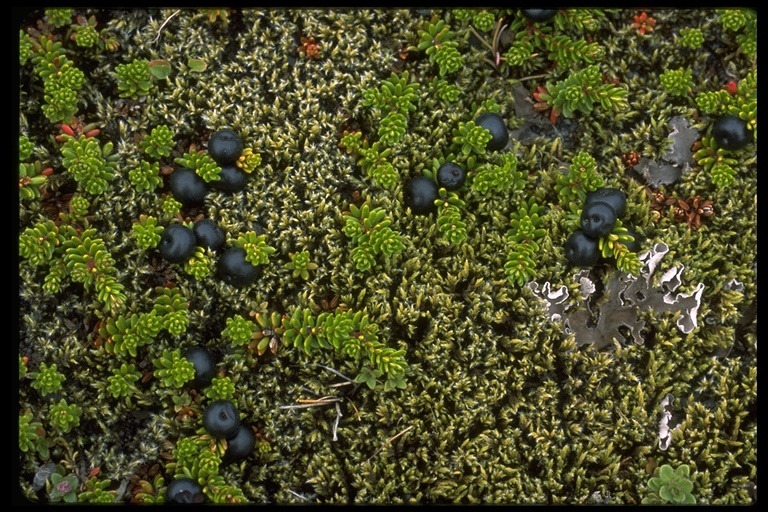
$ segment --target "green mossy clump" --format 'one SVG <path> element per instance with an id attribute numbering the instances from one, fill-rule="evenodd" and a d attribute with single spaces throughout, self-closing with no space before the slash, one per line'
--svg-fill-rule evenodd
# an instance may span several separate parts
<path id="1" fill-rule="evenodd" d="M 36 10 L 20 22 L 19 89 L 19 414 L 18 495 L 31 502 L 165 503 L 171 482 L 184 477 L 197 481 L 206 504 L 638 504 L 659 497 L 693 494 L 697 504 L 740 505 L 755 501 L 757 426 L 756 247 L 757 143 L 731 152 L 715 146 L 710 131 L 720 115 L 738 115 L 756 137 L 756 12 L 736 9 L 647 10 L 645 33 L 632 26 L 639 9 L 559 9 L 549 21 L 528 22 L 518 9 L 90 9 Z M 602 186 L 622 190 L 628 198 L 622 222 L 644 241 L 640 254 L 663 243 L 669 250 L 650 272 L 620 273 L 611 262 L 580 271 L 568 266 L 564 246 L 588 192 Z M 174 164 L 184 164 L 212 184 L 221 170 L 205 151 L 210 135 L 225 126 L 241 136 L 246 146 L 235 164 L 248 174 L 248 187 L 229 194 L 212 186 L 201 203 L 182 204 L 168 191 Z M 612 300 L 617 278 L 677 299 L 697 294 L 696 323 L 681 332 L 681 314 L 646 308 L 600 332 L 601 346 L 581 342 L 581 334 L 606 322 L 596 314 Z M 212 438 L 202 426 L 203 411 L 213 400 L 229 400 L 254 436 L 253 450 L 227 464 L 226 441 Z M 180 265 L 162 260 L 157 245 L 165 228 L 213 220 L 226 237 L 221 248 L 199 248 Z M 439 191 L 434 215 L 413 215 L 405 205 L 405 185 L 412 176 L 433 176 L 449 160 L 467 171 L 461 189 Z M 259 277 L 239 288 L 221 281 L 215 270 L 225 250 L 245 252 Z M 191 371 L 180 356 L 192 347 L 204 347 L 215 360 L 215 377 L 200 390 L 188 385 Z M 485 151 L 487 136 L 473 122 L 483 111 L 502 114 L 511 140 L 498 151 Z M 689 483 L 664 492 L 653 471 L 687 466 Z M 643 158 L 676 175 L 659 186 L 633 168 Z M 689 123 L 687 153 L 670 150 L 674 116 Z M 568 313 L 549 313 L 541 297 Z"/>

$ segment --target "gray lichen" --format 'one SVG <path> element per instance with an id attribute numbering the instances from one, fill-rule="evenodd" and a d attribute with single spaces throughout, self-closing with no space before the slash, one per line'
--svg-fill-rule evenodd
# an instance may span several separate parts
<path id="1" fill-rule="evenodd" d="M 650 308 L 658 313 L 679 313 L 677 325 L 681 332 L 688 334 L 697 326 L 697 317 L 704 285 L 700 282 L 691 293 L 675 293 L 682 284 L 683 266 L 671 267 L 658 277 L 653 277 L 662 257 L 670 251 L 664 243 L 657 243 L 653 248 L 639 256 L 643 266 L 639 277 L 624 273 L 612 272 L 600 297 L 594 297 L 597 288 L 589 276 L 589 270 L 581 270 L 575 277 L 581 284 L 581 291 L 585 298 L 579 305 L 568 307 L 568 291 L 564 285 L 552 292 L 549 281 L 540 286 L 535 282 L 527 284 L 532 292 L 543 301 L 552 321 L 562 321 L 565 331 L 574 335 L 579 345 L 592 344 L 597 350 L 611 347 L 614 341 L 623 342 L 626 338 L 624 332 L 628 331 L 633 343 L 640 345 L 644 343 L 642 331 L 646 323 L 637 313 Z"/>

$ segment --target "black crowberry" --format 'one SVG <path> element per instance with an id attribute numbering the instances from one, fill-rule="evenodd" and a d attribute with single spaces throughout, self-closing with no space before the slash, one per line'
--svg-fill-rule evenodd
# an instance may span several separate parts
<path id="1" fill-rule="evenodd" d="M 240 424 L 239 416 L 232 402 L 225 400 L 215 400 L 209 404 L 203 413 L 202 424 L 206 431 L 213 437 L 227 439 L 237 434 Z"/>
<path id="2" fill-rule="evenodd" d="M 404 198 L 406 206 L 410 207 L 414 214 L 426 215 L 435 210 L 435 206 L 434 202 L 437 198 L 438 194 L 438 188 L 436 183 L 432 180 L 424 176 L 417 176 L 412 178 L 405 184 L 404 193 Z"/>
<path id="3" fill-rule="evenodd" d="M 615 211 L 617 218 L 621 218 L 624 214 L 626 210 L 627 204 L 626 196 L 623 191 L 615 188 L 603 187 L 587 193 L 584 204 L 586 205 L 592 202 L 600 201 L 609 204 Z"/>
<path id="4" fill-rule="evenodd" d="M 228 193 L 233 193 L 242 191 L 246 186 L 249 175 L 232 163 L 226 165 L 222 165 L 219 180 L 211 182 L 211 186 L 216 189 Z"/>
<path id="5" fill-rule="evenodd" d="M 203 503 L 204 499 L 202 488 L 200 485 L 190 478 L 183 477 L 175 479 L 169 483 L 166 489 L 166 501 L 170 503 L 181 504 Z"/>
<path id="6" fill-rule="evenodd" d="M 608 203 L 600 201 L 592 201 L 584 205 L 580 219 L 582 228 L 585 234 L 593 238 L 597 239 L 610 233 L 616 225 L 617 217 L 615 210 Z"/>
<path id="7" fill-rule="evenodd" d="M 449 191 L 454 191 L 460 189 L 466 178 L 466 172 L 463 167 L 453 162 L 446 162 L 438 168 L 436 177 L 439 186 L 443 187 Z"/>
<path id="8" fill-rule="evenodd" d="M 181 224 L 172 224 L 163 230 L 158 247 L 161 256 L 166 260 L 172 263 L 177 263 L 185 261 L 194 253 L 196 245 L 196 238 L 192 230 Z"/>
<path id="9" fill-rule="evenodd" d="M 732 151 L 741 149 L 747 145 L 752 138 L 752 134 L 747 128 L 746 122 L 738 117 L 733 115 L 727 115 L 720 118 L 713 126 L 712 133 L 715 141 L 718 146 L 727 150 Z"/>
<path id="10" fill-rule="evenodd" d="M 557 11 L 556 9 L 538 9 L 535 8 L 531 9 L 521 9 L 521 13 L 530 21 L 535 22 L 543 22 L 547 21 L 551 19 L 556 15 Z"/>
<path id="11" fill-rule="evenodd" d="M 483 113 L 474 120 L 475 124 L 489 130 L 493 136 L 486 146 L 486 150 L 495 151 L 503 149 L 507 144 L 509 140 L 509 132 L 504 120 L 499 114 L 493 113 Z"/>
<path id="12" fill-rule="evenodd" d="M 598 246 L 598 240 L 588 236 L 581 230 L 577 230 L 570 235 L 565 244 L 565 248 L 566 258 L 572 266 L 583 267 L 589 267 L 595 265 L 599 259 L 600 253 Z"/>
<path id="13" fill-rule="evenodd" d="M 244 249 L 234 247 L 226 250 L 221 256 L 218 263 L 217 274 L 220 279 L 229 284 L 238 287 L 245 286 L 254 282 L 260 277 L 261 273 L 259 268 L 246 260 L 246 253 Z"/>
<path id="14" fill-rule="evenodd" d="M 208 143 L 208 152 L 212 159 L 220 166 L 234 163 L 241 155 L 244 148 L 243 142 L 240 136 L 230 129 L 221 129 L 210 136 Z"/>
<path id="15" fill-rule="evenodd" d="M 255 446 L 255 436 L 250 426 L 241 424 L 235 435 L 227 439 L 227 447 L 222 459 L 223 463 L 236 462 L 245 459 L 252 453 Z"/>
<path id="16" fill-rule="evenodd" d="M 197 389 L 201 389 L 209 385 L 216 374 L 216 364 L 212 356 L 209 351 L 202 347 L 194 346 L 185 351 L 184 357 L 193 364 L 195 371 L 194 379 L 190 382 L 191 386 Z"/>
<path id="17" fill-rule="evenodd" d="M 197 240 L 197 245 L 215 250 L 221 248 L 224 244 L 226 240 L 225 234 L 221 227 L 214 221 L 208 218 L 204 218 L 196 222 L 192 228 Z"/>
<path id="18" fill-rule="evenodd" d="M 187 168 L 177 168 L 171 175 L 169 182 L 170 188 L 174 198 L 185 206 L 197 206 L 202 205 L 209 190 L 209 186 L 194 170 Z"/>

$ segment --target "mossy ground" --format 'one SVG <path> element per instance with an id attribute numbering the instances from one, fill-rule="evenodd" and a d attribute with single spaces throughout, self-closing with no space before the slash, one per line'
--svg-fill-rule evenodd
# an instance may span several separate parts
<path id="1" fill-rule="evenodd" d="M 739 153 L 735 185 L 719 188 L 696 165 L 663 191 L 671 197 L 711 199 L 716 213 L 695 231 L 668 215 L 653 216 L 643 180 L 624 167 L 621 157 L 631 151 L 659 160 L 669 147 L 670 119 L 679 114 L 705 133 L 713 119 L 697 110 L 695 95 L 744 78 L 755 66 L 711 10 L 652 10 L 656 30 L 642 36 L 631 25 L 638 10 L 609 11 L 589 37 L 608 50 L 598 64 L 602 72 L 627 87 L 628 108 L 620 114 L 600 108 L 574 117 L 567 141 L 550 135 L 518 141 L 511 146 L 532 184 L 516 195 L 463 193 L 467 239 L 455 247 L 440 236 L 433 216 L 413 216 L 403 205 L 402 184 L 389 191 L 378 187 L 339 145 L 342 132 L 356 130 L 375 141 L 379 118 L 362 103 L 362 92 L 407 69 L 421 91 L 405 135 L 393 147 L 391 159 L 403 182 L 449 152 L 453 128 L 472 117 L 476 104 L 493 99 L 513 129 L 524 124 L 515 114 L 515 87 L 534 88 L 567 75 L 543 56 L 529 69 L 498 72 L 485 60 L 491 51 L 469 38 L 468 20 L 459 20 L 451 10 L 230 10 L 226 24 L 198 10 L 87 10 L 120 43 L 116 52 L 94 52 L 65 40 L 68 56 L 87 76 L 77 105 L 85 123 L 97 123 L 101 143 L 112 142 L 119 157 L 118 171 L 105 194 L 90 197 L 89 221 L 108 246 L 127 297 L 124 313 L 151 310 L 154 288 L 172 281 L 188 301 L 189 326 L 180 337 L 163 333 L 133 356 L 112 356 L 96 345 L 98 324 L 111 316 L 91 291 L 74 282 L 55 295 L 41 289 L 47 269 L 19 259 L 19 347 L 29 372 L 54 362 L 67 378 L 60 392 L 44 396 L 31 387 L 31 375 L 18 379 L 19 413 L 31 412 L 51 442 L 50 460 L 84 480 L 96 466 L 119 502 L 135 500 L 138 480 L 173 479 L 166 469 L 178 440 L 196 435 L 207 397 L 194 391 L 170 389 L 151 376 L 152 363 L 165 349 L 203 344 L 218 358 L 220 371 L 232 378 L 241 419 L 257 429 L 260 448 L 244 462 L 219 468 L 225 482 L 255 503 L 440 503 L 639 504 L 655 466 L 689 464 L 697 503 L 749 504 L 756 479 L 756 143 Z M 630 202 L 624 221 L 644 237 L 643 251 L 660 242 L 671 248 L 656 274 L 683 265 L 681 293 L 704 285 L 696 329 L 685 335 L 676 327 L 676 314 L 638 311 L 645 322 L 642 346 L 618 340 L 608 352 L 578 345 L 526 286 L 511 285 L 504 274 L 509 219 L 520 199 L 531 193 L 548 210 L 534 280 L 568 288 L 574 308 L 581 296 L 576 269 L 568 267 L 562 247 L 571 229 L 552 185 L 578 152 L 591 154 L 606 185 L 624 190 Z M 173 129 L 175 147 L 163 167 L 225 126 L 237 132 L 263 158 L 242 194 L 209 193 L 203 208 L 181 212 L 190 218 L 200 213 L 220 223 L 231 241 L 258 223 L 275 249 L 256 284 L 237 290 L 212 276 L 199 280 L 136 246 L 130 227 L 141 214 L 166 219 L 160 207 L 168 184 L 153 192 L 137 192 L 127 176 L 145 157 L 138 142 L 152 129 L 164 123 Z M 405 388 L 386 391 L 347 384 L 328 367 L 354 378 L 362 363 L 325 350 L 306 355 L 288 345 L 251 363 L 236 357 L 221 333 L 229 316 L 247 314 L 255 302 L 283 314 L 337 298 L 348 309 L 367 312 L 387 345 L 406 350 Z M 20 232 L 50 216 L 77 187 L 61 164 L 59 128 L 42 114 L 43 84 L 30 63 L 20 66 L 20 133 L 35 142 L 34 155 L 55 171 L 48 179 L 46 202 L 24 200 L 19 207 Z M 357 197 L 385 209 L 406 248 L 365 273 L 355 269 L 341 215 Z M 433 18 L 444 19 L 456 34 L 464 66 L 443 78 L 460 88 L 457 102 L 442 101 L 427 87 L 439 70 L 421 51 L 400 55 L 401 48 L 419 45 L 419 31 Z M 118 98 L 114 68 L 134 59 L 170 61 L 172 72 L 141 99 Z M 143 376 L 132 399 L 115 398 L 100 386 L 123 363 L 133 363 Z M 35 475 L 47 460 L 32 451 L 19 454 L 18 486 L 26 499 L 47 501 L 46 491 L 32 488 Z M 83 408 L 80 426 L 60 436 L 49 426 L 49 405 L 63 397 Z M 667 96 L 658 79 L 663 70 L 691 67 L 695 84 L 688 96 Z M 674 395 L 672 440 L 667 450 L 658 448 L 662 401 L 668 393 Z M 284 267 L 292 253 L 307 251 L 318 266 L 305 281 Z M 683 27 L 701 27 L 707 41 L 697 51 L 681 47 L 677 36 Z M 298 52 L 300 37 L 312 36 L 321 47 L 317 60 Z M 326 395 L 342 400 L 306 409 L 280 408 Z M 605 282 L 617 271 L 606 263 L 591 270 L 596 282 Z M 189 69 L 190 57 L 207 64 L 202 73 Z M 44 16 L 39 11 L 22 22 L 24 30 Z M 191 415 L 178 414 L 186 402 Z"/>

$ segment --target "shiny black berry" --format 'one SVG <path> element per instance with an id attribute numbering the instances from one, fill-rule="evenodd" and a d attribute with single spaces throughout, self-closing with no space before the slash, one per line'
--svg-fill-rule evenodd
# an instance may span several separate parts
<path id="1" fill-rule="evenodd" d="M 220 166 L 228 164 L 233 164 L 241 155 L 244 148 L 243 142 L 240 136 L 230 129 L 221 129 L 210 136 L 208 143 L 208 152 L 212 159 Z"/>
<path id="2" fill-rule="evenodd" d="M 567 260 L 572 266 L 583 267 L 589 267 L 595 265 L 599 259 L 600 253 L 598 246 L 598 240 L 588 236 L 581 230 L 577 230 L 570 235 L 565 244 L 565 251 Z"/>
<path id="3" fill-rule="evenodd" d="M 454 191 L 460 189 L 466 178 L 466 172 L 463 167 L 453 162 L 446 162 L 439 167 L 436 176 L 438 185 L 449 191 Z"/>
<path id="4" fill-rule="evenodd" d="M 227 447 L 221 461 L 225 463 L 236 462 L 245 459 L 252 453 L 255 446 L 255 436 L 250 426 L 241 424 L 233 437 L 227 439 Z"/>
<path id="5" fill-rule="evenodd" d="M 592 202 L 601 201 L 610 205 L 615 211 L 617 218 L 621 218 L 624 214 L 626 212 L 627 202 L 626 196 L 623 191 L 615 188 L 603 187 L 587 193 L 584 204 L 586 205 Z"/>
<path id="6" fill-rule="evenodd" d="M 582 229 L 586 235 L 596 239 L 606 235 L 610 233 L 616 225 L 617 217 L 615 210 L 608 203 L 600 201 L 594 201 L 584 205 L 580 219 Z"/>
<path id="7" fill-rule="evenodd" d="M 194 379 L 189 384 L 196 389 L 201 389 L 209 385 L 216 374 L 216 364 L 210 352 L 205 348 L 197 346 L 192 346 L 184 352 L 184 357 L 193 364 L 195 371 Z"/>
<path id="8" fill-rule="evenodd" d="M 246 286 L 256 281 L 261 275 L 260 269 L 246 260 L 246 253 L 244 249 L 232 247 L 226 250 L 221 256 L 218 263 L 217 274 L 220 279 L 229 284 L 238 287 Z"/>
<path id="9" fill-rule="evenodd" d="M 203 413 L 202 424 L 206 431 L 213 437 L 227 439 L 237 434 L 240 424 L 239 415 L 232 402 L 225 400 L 215 400 L 209 404 Z"/>
<path id="10" fill-rule="evenodd" d="M 193 227 L 193 231 L 196 237 L 197 245 L 215 250 L 221 248 L 224 244 L 226 240 L 226 235 L 220 226 L 214 221 L 211 219 L 205 218 L 196 222 Z"/>
<path id="11" fill-rule="evenodd" d="M 233 193 L 242 191 L 247 184 L 248 178 L 248 174 L 233 164 L 229 164 L 221 166 L 220 179 L 216 181 L 211 181 L 211 186 L 216 189 L 228 193 Z"/>
<path id="12" fill-rule="evenodd" d="M 166 260 L 172 263 L 179 263 L 185 261 L 194 253 L 197 241 L 193 231 L 187 227 L 181 224 L 171 224 L 163 230 L 158 247 L 161 256 Z"/>
<path id="13" fill-rule="evenodd" d="M 436 209 L 434 202 L 437 198 L 438 194 L 438 188 L 436 183 L 432 180 L 424 176 L 412 177 L 405 185 L 404 190 L 404 198 L 406 206 L 410 207 L 414 214 L 427 215 Z"/>
<path id="14" fill-rule="evenodd" d="M 507 144 L 509 140 L 509 132 L 504 120 L 499 114 L 493 113 L 483 113 L 476 118 L 474 122 L 477 125 L 487 129 L 491 132 L 492 137 L 486 146 L 486 150 L 495 151 L 503 149 Z"/>
<path id="15" fill-rule="evenodd" d="M 199 504 L 204 502 L 204 496 L 201 485 L 189 478 L 183 477 L 172 480 L 166 488 L 166 500 L 168 503 L 183 504 Z"/>
<path id="16" fill-rule="evenodd" d="M 209 186 L 194 170 L 187 168 L 177 168 L 171 175 L 169 182 L 170 188 L 174 198 L 185 206 L 198 206 L 202 205 L 209 190 Z"/>
<path id="17" fill-rule="evenodd" d="M 557 11 L 556 9 L 537 9 L 521 9 L 521 13 L 530 21 L 535 22 L 545 22 L 551 19 L 556 15 Z"/>
<path id="18" fill-rule="evenodd" d="M 720 118 L 714 125 L 712 130 L 712 134 L 718 147 L 733 151 L 741 149 L 747 145 L 752 139 L 752 134 L 747 128 L 746 122 L 738 117 L 733 115 L 727 115 Z"/>

